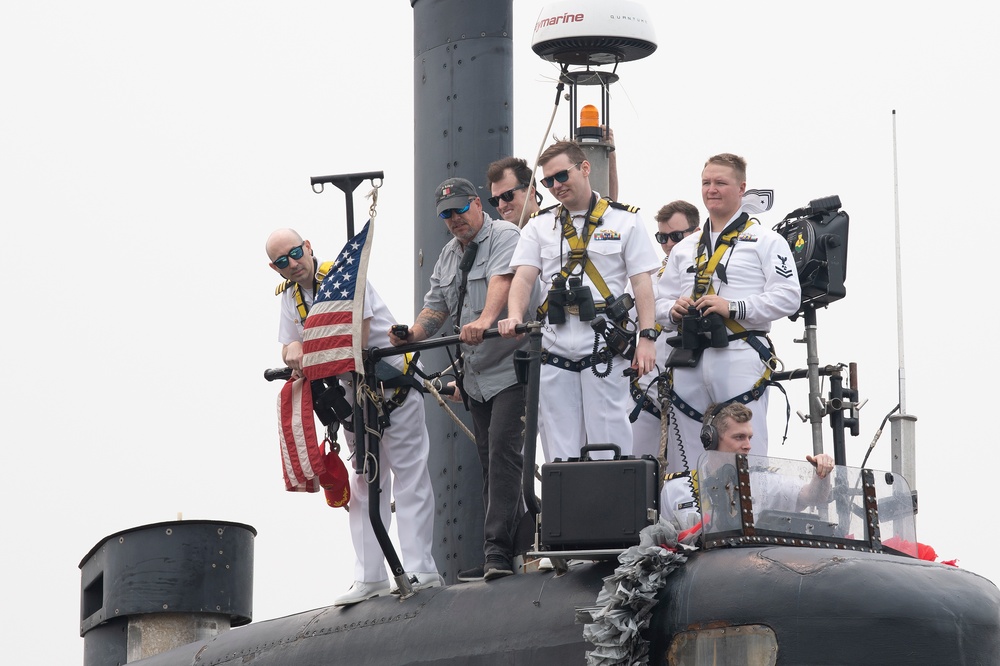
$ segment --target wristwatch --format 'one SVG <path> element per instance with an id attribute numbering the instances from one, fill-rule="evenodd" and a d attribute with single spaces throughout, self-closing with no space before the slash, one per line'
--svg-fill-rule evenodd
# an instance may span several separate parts
<path id="1" fill-rule="evenodd" d="M 739 311 L 739 304 L 735 301 L 729 301 L 729 319 L 735 320 Z"/>
<path id="2" fill-rule="evenodd" d="M 649 339 L 654 341 L 659 338 L 660 331 L 655 328 L 647 328 L 639 331 L 639 337 Z"/>

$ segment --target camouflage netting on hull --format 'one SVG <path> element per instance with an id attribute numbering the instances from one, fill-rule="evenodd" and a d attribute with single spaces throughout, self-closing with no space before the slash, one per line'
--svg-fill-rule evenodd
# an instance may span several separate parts
<path id="1" fill-rule="evenodd" d="M 649 625 L 658 592 L 665 585 L 666 577 L 688 560 L 683 552 L 695 549 L 677 543 L 677 532 L 672 525 L 661 519 L 659 523 L 643 529 L 640 534 L 640 544 L 629 548 L 618 557 L 620 564 L 612 575 L 605 578 L 595 606 L 576 609 L 576 621 L 585 625 L 583 635 L 595 648 L 587 653 L 587 666 L 609 666 L 615 664 L 648 664 L 649 643 L 640 635 Z"/>

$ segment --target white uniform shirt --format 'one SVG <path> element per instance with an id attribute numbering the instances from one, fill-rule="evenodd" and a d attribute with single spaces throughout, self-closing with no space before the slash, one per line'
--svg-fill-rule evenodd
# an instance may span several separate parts
<path id="1" fill-rule="evenodd" d="M 776 232 L 757 223 L 750 226 L 739 235 L 734 245 L 728 249 L 720 262 L 724 266 L 728 283 L 723 283 L 717 269 L 712 277 L 714 292 L 729 301 L 737 303 L 739 310 L 736 320 L 747 330 L 770 331 L 772 321 L 797 313 L 801 300 L 801 290 L 792 251 L 785 238 Z M 669 313 L 675 301 L 681 296 L 691 296 L 695 275 L 692 269 L 696 264 L 702 233 L 697 232 L 685 238 L 672 249 L 667 265 L 659 281 L 655 320 L 668 330 L 676 330 L 678 325 L 670 320 Z M 737 344 L 746 345 L 745 341 L 733 341 Z"/>
<path id="2" fill-rule="evenodd" d="M 280 294 L 280 311 L 278 340 L 280 344 L 287 345 L 293 342 L 302 342 L 304 327 L 299 315 L 295 298 L 296 285 L 291 285 Z M 302 289 L 303 299 L 307 308 L 311 308 L 314 298 L 314 289 Z"/>
<path id="3" fill-rule="evenodd" d="M 610 207 L 604 212 L 602 224 L 596 228 L 587 246 L 588 260 L 595 266 L 613 296 L 622 296 L 631 276 L 656 271 L 660 266 L 647 231 L 639 214 L 616 208 Z M 561 205 L 532 217 L 522 230 L 520 239 L 511 260 L 512 269 L 525 265 L 539 269 L 543 297 L 547 295 L 553 275 L 560 272 L 571 250 L 563 236 L 562 223 L 557 216 L 562 210 Z M 583 335 L 574 346 L 577 358 L 592 352 L 593 335 Z M 584 272 L 581 283 L 590 287 L 595 303 L 605 300 Z M 572 220 L 578 235 L 582 234 L 586 219 L 586 211 Z M 552 343 L 550 329 L 559 327 L 545 326 L 543 338 L 548 346 Z M 534 318 L 535 312 L 527 312 L 527 318 Z"/>

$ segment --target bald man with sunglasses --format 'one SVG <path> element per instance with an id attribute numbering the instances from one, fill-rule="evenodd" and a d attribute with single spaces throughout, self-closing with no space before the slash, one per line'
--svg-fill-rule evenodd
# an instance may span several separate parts
<path id="1" fill-rule="evenodd" d="M 282 361 L 293 370 L 292 379 L 302 378 L 301 367 L 303 354 L 302 335 L 302 325 L 321 279 L 316 276 L 318 268 L 310 242 L 304 239 L 294 230 L 286 228 L 274 231 L 267 239 L 265 249 L 270 261 L 269 266 L 286 280 L 275 291 L 281 298 L 279 328 L 279 341 L 282 346 Z"/>
<path id="2" fill-rule="evenodd" d="M 539 212 L 525 225 L 510 265 L 516 270 L 508 302 L 509 317 L 498 324 L 503 336 L 517 336 L 515 326 L 537 315 L 533 308 L 530 312 L 528 296 L 540 277 L 543 292 L 553 304 L 553 278 L 567 271 L 581 279 L 581 289 L 588 289 L 597 308 L 604 308 L 606 296 L 595 279 L 595 271 L 612 298 L 621 298 L 630 284 L 634 295 L 640 333 L 631 363 L 640 376 L 655 368 L 654 302 L 650 275 L 660 266 L 636 208 L 605 200 L 590 186 L 590 165 L 579 145 L 564 140 L 547 148 L 538 159 L 544 176 L 539 180 L 561 204 Z M 632 435 L 628 417 L 631 401 L 628 378 L 621 373 L 630 363 L 607 349 L 603 338 L 598 338 L 590 320 L 581 319 L 582 309 L 571 306 L 561 308 L 566 320 L 554 324 L 551 308 L 545 312 L 547 321 L 543 329 L 544 360 L 538 418 L 544 456 L 547 461 L 579 456 L 581 447 L 589 443 L 615 443 L 625 455 L 632 453 Z M 584 244 L 583 260 L 575 262 L 570 258 L 571 242 Z M 573 241 L 564 235 L 567 222 L 574 227 Z M 599 216 L 597 227 L 588 221 Z"/>
<path id="3" fill-rule="evenodd" d="M 401 404 L 391 409 L 391 425 L 385 429 L 380 440 L 380 481 L 383 491 L 378 498 L 382 519 L 387 529 L 391 523 L 390 498 L 395 496 L 397 524 L 403 564 L 416 590 L 440 586 L 444 583 L 432 554 L 434 495 L 426 463 L 430 444 L 426 427 L 423 398 L 418 391 L 409 390 Z M 279 332 L 283 360 L 293 371 L 293 378 L 301 377 L 304 324 L 316 292 L 332 263 L 319 264 L 314 257 L 310 242 L 291 229 L 278 229 L 265 242 L 270 267 L 286 279 L 276 290 L 281 297 Z M 349 522 L 355 555 L 354 582 L 347 591 L 334 599 L 334 606 L 347 606 L 391 592 L 383 553 L 369 518 L 369 496 L 367 478 L 353 473 L 351 477 L 351 508 Z M 364 301 L 362 347 L 389 345 L 387 330 L 395 319 L 370 280 L 366 285 Z M 387 357 L 386 362 L 400 371 L 404 370 L 403 357 Z M 354 435 L 345 431 L 348 446 L 354 452 Z M 353 393 L 347 384 L 348 400 Z"/>

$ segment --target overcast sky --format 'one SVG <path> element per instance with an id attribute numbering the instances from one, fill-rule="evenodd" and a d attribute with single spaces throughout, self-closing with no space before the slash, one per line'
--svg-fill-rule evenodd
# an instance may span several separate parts
<path id="1" fill-rule="evenodd" d="M 80 559 L 107 534 L 178 517 L 247 522 L 256 528 L 255 621 L 327 605 L 350 584 L 352 556 L 345 512 L 327 509 L 320 497 L 285 493 L 278 461 L 274 403 L 278 387 L 261 380 L 262 369 L 280 365 L 274 275 L 266 265 L 263 240 L 276 226 L 294 226 L 327 256 L 344 242 L 344 199 L 338 190 L 317 196 L 308 185 L 310 175 L 384 170 L 372 271 L 397 319 L 412 319 L 412 131 L 412 12 L 408 2 L 52 2 L 7 3 L 0 18 L 0 209 L 6 233 L 3 272 L 5 403 L 2 420 L 7 582 L 2 624 L 17 633 L 4 650 L 10 664 L 82 664 L 83 641 L 79 636 Z M 920 8 L 911 2 L 743 3 L 646 2 L 660 46 L 653 56 L 620 66 L 611 99 L 623 201 L 640 206 L 650 229 L 656 208 L 678 197 L 700 204 L 699 175 L 706 156 L 727 150 L 748 158 L 748 187 L 775 189 L 775 209 L 759 217 L 769 226 L 814 198 L 838 193 L 851 217 L 847 298 L 818 313 L 821 363 L 859 363 L 863 436 L 848 440 L 848 462 L 859 465 L 881 419 L 898 401 L 891 110 L 897 111 L 907 410 L 917 416 L 919 537 L 942 557 L 993 580 L 1000 578 L 995 551 L 989 547 L 999 453 L 989 412 L 996 375 L 992 251 L 980 213 L 994 209 L 998 126 L 991 114 L 998 61 L 996 6 L 962 1 Z M 541 142 L 551 108 L 556 70 L 530 52 L 530 33 L 543 2 L 515 0 L 515 153 L 531 157 Z M 799 459 L 811 450 L 808 428 L 793 413 L 806 411 L 806 384 L 789 385 L 793 414 L 787 445 L 772 436 L 771 453 Z M 802 322 L 782 321 L 772 336 L 787 367 L 805 367 Z M 887 431 L 869 461 L 877 470 L 891 467 Z M 770 432 L 784 428 L 784 400 L 772 394 Z M 304 574 L 322 561 L 328 565 L 319 588 Z M 291 562 L 303 567 L 303 576 L 275 584 Z M 558 134 L 569 125 L 565 107 L 555 121 Z"/>

